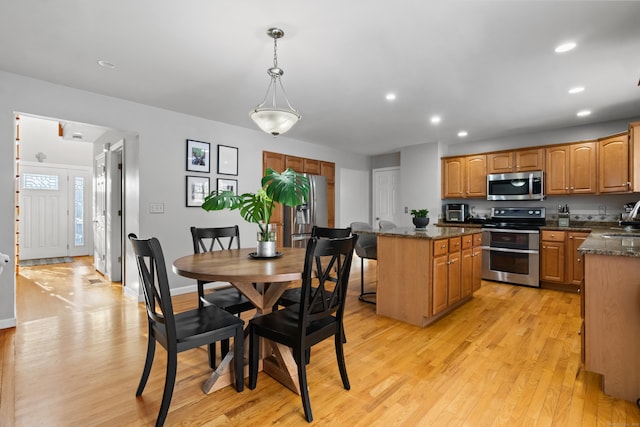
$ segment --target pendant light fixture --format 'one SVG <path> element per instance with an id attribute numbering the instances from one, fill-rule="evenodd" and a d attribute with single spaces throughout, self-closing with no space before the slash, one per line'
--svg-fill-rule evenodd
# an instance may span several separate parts
<path id="1" fill-rule="evenodd" d="M 301 117 L 300 113 L 291 106 L 281 81 L 284 71 L 278 67 L 277 56 L 277 40 L 285 35 L 282 29 L 275 28 L 271 28 L 267 30 L 267 35 L 274 39 L 274 50 L 273 67 L 269 68 L 267 72 L 271 79 L 265 96 L 262 102 L 249 112 L 251 119 L 264 131 L 274 136 L 283 134 L 292 128 Z M 277 107 L 276 100 L 279 90 L 282 94 L 287 106 Z"/>

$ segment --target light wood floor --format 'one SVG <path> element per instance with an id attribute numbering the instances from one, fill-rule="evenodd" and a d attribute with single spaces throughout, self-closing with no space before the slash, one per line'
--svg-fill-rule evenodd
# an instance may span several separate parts
<path id="1" fill-rule="evenodd" d="M 352 390 L 343 390 L 331 341 L 315 346 L 308 370 L 311 403 L 316 425 L 365 426 L 639 426 L 640 411 L 633 403 L 610 398 L 602 394 L 599 376 L 580 369 L 579 295 L 486 282 L 470 303 L 425 329 L 375 316 L 375 307 L 358 301 L 359 262 L 354 262 L 346 319 L 346 360 Z M 143 398 L 134 397 L 145 354 L 146 319 L 143 306 L 121 296 L 121 286 L 104 281 L 90 269 L 89 258 L 77 258 L 74 263 L 20 269 L 17 292 L 18 327 L 0 331 L 0 426 L 126 426 L 153 425 L 160 404 L 166 358 L 160 346 Z M 230 386 L 206 396 L 200 389 L 209 372 L 205 348 L 179 354 L 178 377 L 166 425 L 305 425 L 300 398 L 265 374 L 259 374 L 257 389 L 236 393 Z M 195 306 L 195 295 L 183 295 L 175 298 L 177 309 Z M 368 261 L 366 279 L 373 288 L 376 262 Z"/>

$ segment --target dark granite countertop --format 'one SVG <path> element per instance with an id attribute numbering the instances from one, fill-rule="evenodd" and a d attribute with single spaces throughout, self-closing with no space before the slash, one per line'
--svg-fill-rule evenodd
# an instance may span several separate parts
<path id="1" fill-rule="evenodd" d="M 610 227 L 607 229 L 594 229 L 589 236 L 578 249 L 582 254 L 589 254 L 617 256 L 640 257 L 640 230 L 631 230 L 620 227 Z"/>
<path id="2" fill-rule="evenodd" d="M 413 226 L 407 227 L 398 227 L 391 229 L 367 231 L 357 231 L 356 234 L 383 236 L 399 237 L 404 238 L 435 239 L 454 237 L 471 234 L 478 233 L 480 230 L 478 226 L 464 227 L 442 227 L 435 225 L 431 225 L 424 229 L 417 229 Z"/>

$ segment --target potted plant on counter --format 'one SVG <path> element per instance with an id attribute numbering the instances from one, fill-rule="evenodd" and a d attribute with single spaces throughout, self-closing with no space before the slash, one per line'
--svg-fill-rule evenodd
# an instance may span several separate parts
<path id="1" fill-rule="evenodd" d="M 269 167 L 261 181 L 261 189 L 254 193 L 246 193 L 239 195 L 230 190 L 220 191 L 214 190 L 205 200 L 201 207 L 207 211 L 228 209 L 233 210 L 238 209 L 242 217 L 247 221 L 258 224 L 256 257 L 271 257 L 276 256 L 276 224 L 270 224 L 271 217 L 276 203 L 291 207 L 301 205 L 308 196 L 309 192 L 309 186 L 308 179 L 303 175 L 296 172 L 289 168 L 280 174 Z"/>
<path id="2" fill-rule="evenodd" d="M 426 228 L 429 223 L 429 219 L 428 214 L 429 213 L 428 209 L 411 209 L 411 215 L 413 215 L 413 223 L 417 229 L 422 229 Z"/>

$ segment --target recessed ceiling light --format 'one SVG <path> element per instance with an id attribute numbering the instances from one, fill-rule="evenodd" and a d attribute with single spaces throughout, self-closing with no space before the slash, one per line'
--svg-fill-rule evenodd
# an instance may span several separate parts
<path id="1" fill-rule="evenodd" d="M 583 117 L 588 116 L 592 113 L 591 112 L 590 110 L 582 110 L 577 113 L 578 118 L 579 117 Z"/>
<path id="2" fill-rule="evenodd" d="M 388 101 L 392 101 L 396 99 L 396 94 L 392 93 L 388 93 L 386 96 L 386 98 Z"/>
<path id="3" fill-rule="evenodd" d="M 464 131 L 459 131 L 457 135 L 459 136 L 457 137 L 466 137 L 468 134 L 468 132 L 463 130 Z"/>
<path id="4" fill-rule="evenodd" d="M 562 53 L 567 52 L 573 49 L 577 46 L 575 42 L 568 42 L 559 45 L 555 48 L 555 52 L 558 53 Z"/>
<path id="5" fill-rule="evenodd" d="M 98 60 L 97 62 L 101 67 L 113 69 L 116 68 L 116 65 L 109 61 L 103 60 Z"/>
<path id="6" fill-rule="evenodd" d="M 571 94 L 576 94 L 584 91 L 585 89 L 584 87 L 578 86 L 579 87 L 574 87 L 569 90 L 568 93 Z"/>
<path id="7" fill-rule="evenodd" d="M 441 117 L 436 115 L 435 115 L 430 118 L 430 122 L 433 124 L 439 124 L 441 121 Z"/>

